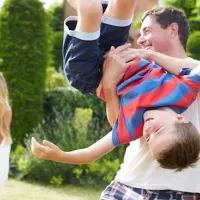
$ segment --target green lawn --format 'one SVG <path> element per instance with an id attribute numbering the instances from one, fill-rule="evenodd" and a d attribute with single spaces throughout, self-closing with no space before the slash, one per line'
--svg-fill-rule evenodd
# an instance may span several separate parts
<path id="1" fill-rule="evenodd" d="M 7 181 L 6 186 L 1 189 L 0 190 L 0 200 L 98 200 L 101 193 L 103 189 L 95 189 L 82 187 L 70 186 L 63 186 L 58 188 L 50 186 L 46 186 L 19 181 L 14 180 L 10 179 L 12 180 Z"/>

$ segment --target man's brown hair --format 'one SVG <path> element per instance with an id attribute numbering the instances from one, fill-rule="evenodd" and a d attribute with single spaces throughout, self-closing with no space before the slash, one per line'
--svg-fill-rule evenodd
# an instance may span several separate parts
<path id="1" fill-rule="evenodd" d="M 198 131 L 194 125 L 191 122 L 187 123 L 180 123 L 176 122 L 175 125 L 175 133 L 177 136 L 175 140 L 168 148 L 163 150 L 155 156 L 155 158 L 158 162 L 162 168 L 169 169 L 175 169 L 176 171 L 180 171 L 186 168 L 195 166 L 195 164 L 198 160 L 199 159 L 200 147 L 200 135 Z"/>
<path id="2" fill-rule="evenodd" d="M 190 29 L 188 21 L 184 13 L 180 10 L 176 8 L 171 6 L 172 7 L 161 7 L 152 9 L 145 12 L 141 20 L 142 22 L 146 19 L 145 18 L 149 16 L 154 18 L 159 25 L 160 23 L 161 28 L 166 29 L 169 25 L 173 23 L 177 23 L 179 28 L 178 29 L 178 33 L 180 41 L 185 50 L 186 50 L 186 46 L 188 38 L 190 31 Z"/>

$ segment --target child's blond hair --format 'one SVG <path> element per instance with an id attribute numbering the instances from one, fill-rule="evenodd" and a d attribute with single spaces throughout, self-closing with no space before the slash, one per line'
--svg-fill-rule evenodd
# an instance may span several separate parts
<path id="1" fill-rule="evenodd" d="M 10 133 L 10 125 L 7 121 L 6 116 L 7 112 L 11 109 L 9 103 L 8 90 L 6 82 L 2 73 L 0 71 L 0 134 L 3 138 L 3 140 L 7 143 L 11 144 L 12 143 L 12 139 Z"/>

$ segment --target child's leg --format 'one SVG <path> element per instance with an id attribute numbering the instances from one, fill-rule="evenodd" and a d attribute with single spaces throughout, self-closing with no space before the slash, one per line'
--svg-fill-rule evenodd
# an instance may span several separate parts
<path id="1" fill-rule="evenodd" d="M 102 76 L 100 69 L 103 62 L 103 52 L 102 54 L 99 47 L 100 27 L 102 15 L 102 6 L 100 0 L 67 0 L 77 11 L 78 15 L 78 19 L 75 17 L 70 17 L 65 20 L 64 27 L 63 55 L 64 61 L 64 72 L 71 85 L 76 88 L 83 93 L 90 93 L 95 94 L 100 81 Z"/>
<path id="2" fill-rule="evenodd" d="M 133 20 L 133 14 L 135 3 L 136 0 L 110 0 L 107 8 L 103 16 L 101 28 L 100 47 L 106 51 L 109 51 L 111 46 L 117 47 L 124 44 L 128 41 L 129 33 L 130 28 Z"/>
<path id="3" fill-rule="evenodd" d="M 110 0 L 107 8 L 104 14 L 104 16 L 110 17 L 121 20 L 126 20 L 131 18 L 133 14 L 135 4 L 136 0 Z"/>
<path id="4" fill-rule="evenodd" d="M 83 32 L 95 32 L 99 30 L 100 28 L 101 21 L 102 15 L 102 8 L 101 1 L 99 0 L 68 0 L 68 1 L 73 8 L 77 11 L 78 17 L 78 21 L 76 27 L 76 31 Z"/>

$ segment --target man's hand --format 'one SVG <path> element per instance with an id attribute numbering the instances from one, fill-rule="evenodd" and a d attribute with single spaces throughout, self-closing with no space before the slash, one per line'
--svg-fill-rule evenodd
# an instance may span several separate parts
<path id="1" fill-rule="evenodd" d="M 116 87 L 119 82 L 122 78 L 125 73 L 129 67 L 133 62 L 132 55 L 133 53 L 129 50 L 130 46 L 130 44 L 126 44 L 116 48 L 112 47 L 111 46 L 111 50 L 106 54 L 103 69 L 103 80 L 102 78 L 103 87 L 105 86 L 107 87 L 114 86 Z"/>
<path id="2" fill-rule="evenodd" d="M 62 151 L 54 144 L 46 140 L 43 140 L 43 145 L 39 144 L 34 137 L 31 140 L 31 150 L 33 155 L 41 159 L 50 160 L 58 162 L 60 162 L 63 154 L 63 151 Z"/>

